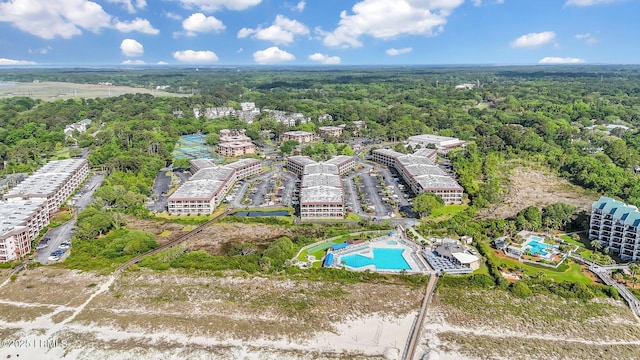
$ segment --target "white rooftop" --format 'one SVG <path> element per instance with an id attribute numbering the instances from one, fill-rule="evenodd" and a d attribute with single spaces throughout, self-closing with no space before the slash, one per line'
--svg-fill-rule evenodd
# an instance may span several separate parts
<path id="1" fill-rule="evenodd" d="M 49 162 L 6 193 L 5 197 L 18 197 L 22 195 L 26 195 L 38 197 L 46 197 L 52 194 L 70 178 L 74 172 L 83 166 L 87 161 L 83 159 L 71 159 L 67 160 L 60 160 Z"/>
<path id="2" fill-rule="evenodd" d="M 339 156 L 334 156 L 334 157 L 324 162 L 326 164 L 331 164 L 338 165 L 348 161 L 353 160 L 353 158 L 352 156 L 342 155 L 337 155 Z"/>
<path id="3" fill-rule="evenodd" d="M 305 166 L 310 164 L 314 164 L 318 163 L 307 156 L 294 155 L 296 156 L 292 156 L 288 157 L 288 160 L 298 163 Z"/>
<path id="4" fill-rule="evenodd" d="M 306 175 L 302 177 L 301 187 L 304 188 L 320 186 L 338 187 L 338 188 L 342 186 L 340 176 L 331 174 L 309 174 L 311 175 Z"/>
<path id="5" fill-rule="evenodd" d="M 169 200 L 176 200 L 180 199 L 191 200 L 211 200 L 218 191 L 224 184 L 224 181 L 205 179 L 200 179 L 198 180 L 190 180 L 181 185 L 169 198 Z"/>
<path id="6" fill-rule="evenodd" d="M 15 198 L 0 201 L 0 239 L 5 238 L 13 231 L 20 230 L 25 227 L 32 216 L 45 206 L 46 199 L 32 199 L 26 200 Z"/>
<path id="7" fill-rule="evenodd" d="M 448 176 L 440 175 L 421 175 L 414 178 L 421 187 L 426 190 L 432 189 L 434 190 L 438 189 L 443 190 L 462 190 L 462 187 L 453 179 Z"/>
<path id="8" fill-rule="evenodd" d="M 325 174 L 330 174 L 339 175 L 339 171 L 337 165 L 324 163 L 316 163 L 314 164 L 309 164 L 304 167 L 304 175 L 324 173 Z"/>
<path id="9" fill-rule="evenodd" d="M 300 205 L 309 204 L 336 203 L 343 204 L 343 192 L 341 188 L 325 186 L 315 186 L 317 187 L 302 188 L 300 192 Z"/>
<path id="10" fill-rule="evenodd" d="M 217 167 L 205 168 L 198 171 L 193 175 L 189 179 L 189 181 L 196 180 L 212 180 L 223 181 L 227 179 L 234 173 L 235 169 L 227 167 L 222 167 L 221 166 Z"/>
<path id="11" fill-rule="evenodd" d="M 480 259 L 476 256 L 470 254 L 464 253 L 457 252 L 450 254 L 455 258 L 462 264 L 470 264 L 479 260 Z"/>

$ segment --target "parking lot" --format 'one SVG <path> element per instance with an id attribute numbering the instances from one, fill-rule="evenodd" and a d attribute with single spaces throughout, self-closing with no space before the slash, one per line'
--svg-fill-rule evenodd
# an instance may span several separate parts
<path id="1" fill-rule="evenodd" d="M 56 262 L 58 260 L 49 260 L 50 254 L 61 247 L 65 247 L 63 243 L 70 242 L 76 222 L 75 218 L 55 228 L 50 229 L 42 238 L 48 238 L 47 246 L 37 250 L 35 257 L 35 261 L 44 264 Z M 80 189 L 76 193 L 73 198 L 68 201 L 75 206 L 77 212 L 81 212 L 93 202 L 93 194 L 97 188 L 99 188 L 105 177 L 101 174 L 97 174 L 90 177 Z M 62 249 L 66 252 L 59 258 L 63 258 L 69 254 L 69 249 Z"/>

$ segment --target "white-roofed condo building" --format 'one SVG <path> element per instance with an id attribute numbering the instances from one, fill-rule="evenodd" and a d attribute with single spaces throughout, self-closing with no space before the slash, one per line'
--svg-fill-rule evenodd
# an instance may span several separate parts
<path id="1" fill-rule="evenodd" d="M 355 158 L 347 156 L 337 156 L 327 161 L 319 163 L 305 156 L 292 156 L 288 158 L 287 167 L 293 172 L 301 176 L 300 195 L 300 219 L 305 220 L 323 218 L 340 218 L 344 217 L 344 192 L 340 175 L 344 174 L 354 168 L 355 164 Z"/>
<path id="2" fill-rule="evenodd" d="M 16 198 L 29 199 L 46 199 L 48 212 L 52 213 L 56 212 L 65 201 L 89 174 L 89 167 L 86 159 L 71 159 L 67 160 L 61 160 L 51 161 L 29 176 L 15 187 L 11 189 L 4 195 L 4 199 Z"/>
<path id="3" fill-rule="evenodd" d="M 592 206 L 592 211 L 590 220 L 589 237 L 590 240 L 599 240 L 603 247 L 608 247 L 612 253 L 618 254 L 621 259 L 625 260 L 636 261 L 640 260 L 640 213 L 635 206 L 629 205 L 611 198 L 602 196 L 599 200 L 595 201 Z"/>
<path id="4" fill-rule="evenodd" d="M 0 201 L 0 262 L 5 262 L 19 259 L 22 256 L 28 254 L 31 250 L 31 242 L 38 236 L 39 232 L 49 224 L 50 218 L 46 200 L 42 198 L 32 199 L 27 200 L 20 198 L 13 198 Z"/>
<path id="5" fill-rule="evenodd" d="M 173 215 L 202 214 L 211 214 L 215 209 L 224 199 L 226 195 L 238 180 L 259 174 L 261 170 L 261 165 L 258 160 L 250 159 L 242 159 L 230 164 L 223 166 L 215 165 L 212 161 L 205 159 L 195 159 L 190 162 L 192 171 L 195 173 L 168 198 L 168 212 Z"/>
<path id="6" fill-rule="evenodd" d="M 421 149 L 412 154 L 407 155 L 388 149 L 379 149 L 372 152 L 373 160 L 395 169 L 407 184 L 411 190 L 415 195 L 425 192 L 432 193 L 441 197 L 446 204 L 458 204 L 462 203 L 464 191 L 457 181 L 444 172 L 440 167 L 435 164 L 436 150 Z"/>

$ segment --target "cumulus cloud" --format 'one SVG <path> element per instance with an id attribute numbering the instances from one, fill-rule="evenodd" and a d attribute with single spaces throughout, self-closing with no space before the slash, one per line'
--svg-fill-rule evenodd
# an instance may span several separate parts
<path id="1" fill-rule="evenodd" d="M 363 34 L 382 39 L 389 39 L 403 34 L 416 35 L 434 36 L 442 32 L 449 16 L 453 10 L 463 4 L 465 0 L 434 0 L 430 1 L 402 0 L 391 1 L 385 0 L 363 0 L 352 6 L 352 15 L 343 10 L 340 15 L 340 20 L 337 28 L 330 32 L 318 32 L 324 36 L 323 43 L 328 46 L 359 47 L 363 45 L 359 39 Z"/>
<path id="2" fill-rule="evenodd" d="M 256 51 L 253 55 L 254 61 L 260 64 L 270 64 L 282 62 L 287 61 L 291 61 L 295 60 L 295 56 L 274 46 L 263 50 Z"/>
<path id="3" fill-rule="evenodd" d="M 142 60 L 126 60 L 121 63 L 124 65 L 145 65 L 146 63 Z"/>
<path id="4" fill-rule="evenodd" d="M 218 57 L 213 51 L 209 51 L 182 50 L 184 51 L 177 51 L 173 53 L 173 58 L 181 62 L 202 64 L 207 63 L 212 63 L 218 61 Z"/>
<path id="5" fill-rule="evenodd" d="M 516 48 L 533 48 L 541 46 L 547 44 L 551 42 L 555 39 L 556 34 L 552 31 L 547 31 L 539 33 L 531 33 L 523 35 L 515 40 L 511 43 L 511 47 Z"/>
<path id="6" fill-rule="evenodd" d="M 4 58 L 0 58 L 0 66 L 5 65 L 34 65 L 37 63 L 36 62 L 24 60 L 17 60 Z"/>
<path id="7" fill-rule="evenodd" d="M 136 1 L 128 0 L 108 0 L 108 2 L 113 3 L 121 4 L 129 13 L 135 13 L 137 8 L 138 9 L 144 9 L 146 6 L 146 0 L 134 0 Z"/>
<path id="8" fill-rule="evenodd" d="M 165 17 L 174 20 L 181 20 L 184 18 L 180 15 L 172 12 L 167 12 L 163 14 Z"/>
<path id="9" fill-rule="evenodd" d="M 331 56 L 319 53 L 315 53 L 311 55 L 309 55 L 309 59 L 312 61 L 317 62 L 324 64 L 340 64 L 341 62 L 341 58 L 337 56 Z"/>
<path id="10" fill-rule="evenodd" d="M 620 0 L 566 0 L 568 1 L 564 4 L 567 6 L 577 6 L 582 7 L 591 6 L 595 5 L 612 3 L 622 1 Z"/>
<path id="11" fill-rule="evenodd" d="M 301 12 L 305 9 L 306 5 L 306 2 L 303 0 L 301 1 L 299 1 L 296 5 L 292 6 L 291 5 L 291 10 Z"/>
<path id="12" fill-rule="evenodd" d="M 250 7 L 260 4 L 262 0 L 178 0 L 182 5 L 184 7 L 188 9 L 199 9 L 205 12 L 212 12 L 217 11 L 222 9 L 235 10 L 244 10 Z"/>
<path id="13" fill-rule="evenodd" d="M 159 30 L 154 28 L 148 20 L 139 18 L 137 18 L 129 22 L 116 20 L 114 24 L 114 27 L 121 32 L 126 33 L 135 31 L 138 32 L 151 35 L 155 35 L 159 34 Z"/>
<path id="14" fill-rule="evenodd" d="M 195 13 L 183 21 L 182 25 L 188 36 L 194 36 L 198 33 L 218 32 L 222 31 L 227 28 L 222 22 L 213 16 L 206 16 L 202 13 Z"/>
<path id="15" fill-rule="evenodd" d="M 254 29 L 248 28 L 242 28 L 237 35 L 238 38 L 244 38 L 251 36 L 256 39 L 270 41 L 276 44 L 280 44 L 287 45 L 294 41 L 294 37 L 297 35 L 305 35 L 309 34 L 309 30 L 307 26 L 295 20 L 290 19 L 282 15 L 277 15 L 272 25 L 266 28 L 259 27 Z"/>
<path id="16" fill-rule="evenodd" d="M 5 2 L 0 2 L 0 22 L 8 22 L 20 30 L 45 39 L 52 39 L 56 37 L 69 38 L 81 34 L 84 29 L 95 33 L 104 28 L 111 27 L 111 16 L 105 12 L 101 6 L 93 1 L 83 0 L 10 0 Z"/>
<path id="17" fill-rule="evenodd" d="M 397 49 L 393 48 L 388 49 L 387 48 L 386 53 L 391 56 L 395 56 L 412 52 L 414 48 L 410 47 L 406 47 L 406 48 Z"/>
<path id="18" fill-rule="evenodd" d="M 581 64 L 587 62 L 583 59 L 579 58 L 563 57 L 565 58 L 559 57 L 546 57 L 538 61 L 539 64 Z"/>
<path id="19" fill-rule="evenodd" d="M 122 54 L 128 57 L 133 57 L 142 56 L 144 53 L 144 49 L 142 44 L 137 41 L 133 39 L 124 39 L 121 43 L 120 47 Z"/>

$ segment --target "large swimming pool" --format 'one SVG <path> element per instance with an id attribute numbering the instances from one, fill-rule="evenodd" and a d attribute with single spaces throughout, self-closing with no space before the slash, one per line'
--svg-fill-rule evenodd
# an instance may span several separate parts
<path id="1" fill-rule="evenodd" d="M 538 237 L 531 237 L 531 239 L 526 245 L 530 246 L 530 251 L 532 255 L 537 255 L 546 256 L 548 251 L 544 251 L 551 248 L 551 246 L 547 244 L 542 243 L 543 239 L 542 239 Z"/>
<path id="2" fill-rule="evenodd" d="M 377 270 L 411 270 L 410 266 L 402 255 L 404 249 L 377 248 L 373 248 L 373 259 L 359 254 L 346 255 L 341 257 L 340 262 L 350 267 L 359 268 L 370 265 L 374 265 Z"/>

